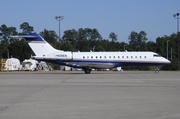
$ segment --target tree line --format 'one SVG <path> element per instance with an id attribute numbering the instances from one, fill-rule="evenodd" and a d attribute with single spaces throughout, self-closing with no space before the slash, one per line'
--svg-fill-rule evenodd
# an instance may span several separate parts
<path id="1" fill-rule="evenodd" d="M 77 30 L 73 29 L 64 31 L 62 38 L 59 38 L 55 31 L 51 30 L 43 29 L 39 34 L 49 43 L 55 48 L 67 51 L 122 51 L 152 51 L 158 53 L 162 56 L 169 59 L 172 63 L 163 67 L 161 67 L 161 69 L 170 70 L 177 70 L 178 68 L 178 37 L 180 40 L 180 34 L 173 33 L 169 36 L 165 35 L 161 37 L 156 38 L 155 42 L 150 40 L 146 37 L 147 33 L 145 31 L 135 32 L 137 31 L 132 31 L 128 37 L 129 42 L 128 43 L 122 42 L 118 42 L 118 36 L 113 32 L 112 31 L 109 35 L 109 39 L 103 39 L 101 35 L 102 34 L 99 34 L 98 30 L 94 28 L 93 29 L 89 28 L 80 28 Z M 20 24 L 20 28 L 21 32 L 17 32 L 17 31 L 16 27 L 9 27 L 4 24 L 0 26 L 0 59 L 3 58 L 12 57 L 18 58 L 21 62 L 25 59 L 29 59 L 34 54 L 26 42 L 22 39 L 19 40 L 10 38 L 10 36 L 15 35 L 20 35 L 34 32 L 34 30 L 33 26 L 30 26 L 28 22 L 23 22 L 25 23 Z M 126 67 L 125 65 L 124 69 L 144 69 L 149 70 L 149 67 L 145 66 L 136 66 Z"/>

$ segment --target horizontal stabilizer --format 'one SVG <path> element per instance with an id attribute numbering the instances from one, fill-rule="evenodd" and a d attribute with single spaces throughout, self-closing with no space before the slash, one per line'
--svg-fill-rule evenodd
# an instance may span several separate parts
<path id="1" fill-rule="evenodd" d="M 26 35 L 17 35 L 15 36 L 10 36 L 10 37 L 15 39 L 26 38 L 37 38 L 39 36 L 35 36 L 29 35 L 30 36 Z"/>

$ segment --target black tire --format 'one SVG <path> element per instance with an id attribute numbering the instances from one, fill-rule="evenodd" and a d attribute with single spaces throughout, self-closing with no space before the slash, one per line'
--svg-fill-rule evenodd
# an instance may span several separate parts
<path id="1" fill-rule="evenodd" d="M 155 73 L 158 74 L 159 72 L 159 70 L 155 70 Z"/>
<path id="2" fill-rule="evenodd" d="M 89 69 L 85 69 L 85 73 L 88 74 L 92 73 L 91 72 L 91 70 Z"/>

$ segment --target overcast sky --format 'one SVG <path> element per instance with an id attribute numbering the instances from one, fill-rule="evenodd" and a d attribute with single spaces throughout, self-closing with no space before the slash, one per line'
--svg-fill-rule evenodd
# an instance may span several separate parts
<path id="1" fill-rule="evenodd" d="M 77 30 L 80 28 L 96 28 L 104 39 L 109 39 L 109 35 L 112 31 L 116 34 L 119 42 L 128 42 L 128 37 L 132 31 L 138 32 L 138 33 L 142 30 L 147 33 L 147 38 L 152 41 L 155 41 L 157 37 L 162 37 L 165 35 L 169 36 L 170 35 L 177 32 L 177 20 L 173 16 L 173 14 L 180 12 L 180 0 L 0 0 L 1 15 L 0 18 L 0 25 L 4 24 L 8 26 L 8 27 L 12 26 L 17 28 L 18 32 L 20 32 L 19 26 L 24 22 L 28 22 L 30 26 L 34 26 L 34 31 L 38 33 L 44 30 L 44 28 L 48 30 L 54 30 L 58 35 L 59 31 L 59 27 L 58 22 L 55 18 L 55 16 L 60 15 L 65 17 L 61 23 L 61 37 L 64 31 L 73 29 Z"/>

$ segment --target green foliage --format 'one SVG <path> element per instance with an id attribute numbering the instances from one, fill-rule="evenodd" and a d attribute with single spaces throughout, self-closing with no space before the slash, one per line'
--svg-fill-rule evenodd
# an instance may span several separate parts
<path id="1" fill-rule="evenodd" d="M 62 42 L 66 42 L 69 46 L 69 48 L 74 49 L 71 51 L 88 51 L 93 50 L 93 47 L 95 47 L 97 42 L 102 40 L 102 38 L 98 31 L 96 30 L 98 29 L 92 29 L 88 28 L 82 29 L 84 28 L 80 28 L 80 29 L 77 30 L 79 31 L 73 30 L 75 29 L 65 31 L 63 36 L 62 38 Z"/>
<path id="2" fill-rule="evenodd" d="M 28 59 L 32 56 L 30 55 L 34 55 L 34 54 L 29 46 L 26 42 L 22 41 L 16 41 L 18 42 L 11 43 L 8 48 L 9 50 L 9 56 L 12 57 L 18 58 L 21 62 L 25 59 Z"/>
<path id="3" fill-rule="evenodd" d="M 110 38 L 112 42 L 117 42 L 118 38 L 117 40 L 117 35 L 113 32 L 112 31 L 109 35 L 109 39 Z"/>
<path id="4" fill-rule="evenodd" d="M 6 47 L 10 42 L 11 41 L 9 37 L 9 36 L 13 35 L 17 35 L 17 32 L 15 27 L 7 27 L 4 23 L 3 26 L 2 24 L 0 28 L 1 34 L 1 44 L 4 44 Z"/>
<path id="5" fill-rule="evenodd" d="M 60 45 L 60 48 L 66 51 L 73 51 L 74 50 L 72 46 L 71 44 L 70 46 L 70 44 L 66 42 L 62 42 Z"/>
<path id="6" fill-rule="evenodd" d="M 30 33 L 35 30 L 34 29 L 31 25 L 30 27 L 28 22 L 25 22 L 20 25 L 20 29 L 22 29 L 22 33 L 20 34 L 25 34 Z"/>
<path id="7" fill-rule="evenodd" d="M 146 35 L 145 31 L 141 31 L 138 33 L 134 31 L 132 31 L 129 37 L 129 41 L 130 39 L 129 43 L 131 50 L 136 51 L 143 51 L 147 50 L 146 46 L 146 42 L 148 39 L 146 37 L 147 33 Z"/>

